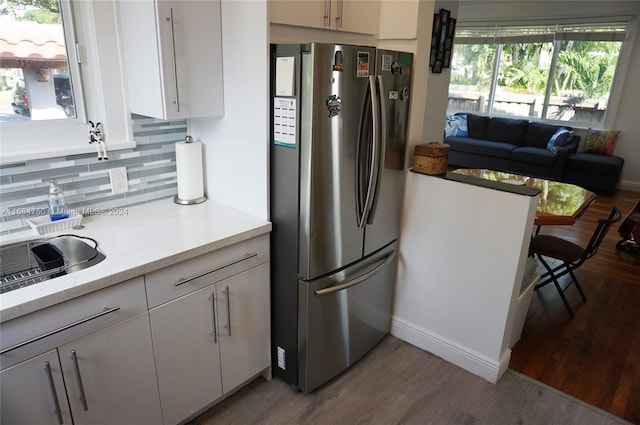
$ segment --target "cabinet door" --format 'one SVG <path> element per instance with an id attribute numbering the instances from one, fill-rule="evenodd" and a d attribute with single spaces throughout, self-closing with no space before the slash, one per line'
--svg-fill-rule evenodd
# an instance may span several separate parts
<path id="1" fill-rule="evenodd" d="M 217 283 L 217 296 L 220 337 L 221 342 L 220 346 L 223 390 L 226 393 L 270 366 L 270 305 L 269 262 Z"/>
<path id="2" fill-rule="evenodd" d="M 145 313 L 67 344 L 59 348 L 60 358 L 71 408 L 75 424 L 151 424 L 156 425 L 162 421 L 155 371 L 148 314 Z"/>
<path id="3" fill-rule="evenodd" d="M 150 310 L 151 325 L 164 424 L 176 424 L 210 404 L 222 395 L 222 388 L 220 372 L 219 343 L 219 336 L 215 329 L 215 286 L 211 285 Z"/>
<path id="4" fill-rule="evenodd" d="M 270 0 L 270 22 L 274 23 L 315 28 L 329 28 L 333 26 L 335 15 L 335 9 L 333 18 L 331 15 L 331 0 Z"/>
<path id="5" fill-rule="evenodd" d="M 71 418 L 57 351 L 53 350 L 6 369 L 0 372 L 1 390 L 1 424 L 6 425 L 41 424 L 71 424 Z"/>
<path id="6" fill-rule="evenodd" d="M 334 26 L 337 30 L 366 34 L 376 34 L 378 27 L 378 1 L 364 0 L 333 0 L 338 18 Z M 402 26 L 402 23 L 397 24 Z"/>
<path id="7" fill-rule="evenodd" d="M 223 115 L 223 100 L 220 1 L 210 0 L 208 1 L 158 1 L 158 28 L 163 66 L 163 76 L 167 118 L 184 118 Z"/>
<path id="8" fill-rule="evenodd" d="M 271 0 L 270 5 L 270 22 L 275 23 L 314 28 L 322 28 L 366 34 L 376 34 L 378 27 L 378 1 L 370 0 Z"/>
<path id="9" fill-rule="evenodd" d="M 186 118 L 223 115 L 223 88 L 220 1 L 139 0 L 119 2 L 123 36 L 123 49 L 126 65 L 130 112 L 162 119 Z"/>

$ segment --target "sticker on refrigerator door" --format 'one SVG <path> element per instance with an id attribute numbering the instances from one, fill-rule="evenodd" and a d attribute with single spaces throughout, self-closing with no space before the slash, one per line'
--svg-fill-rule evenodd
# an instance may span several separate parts
<path id="1" fill-rule="evenodd" d="M 370 56 L 369 52 L 357 52 L 357 68 L 356 66 L 357 73 L 356 77 L 369 77 L 369 56 Z"/>
<path id="2" fill-rule="evenodd" d="M 383 53 L 382 57 L 381 66 L 381 71 L 388 71 L 392 70 L 392 65 L 393 56 L 391 55 L 384 55 Z"/>
<path id="3" fill-rule="evenodd" d="M 339 50 L 335 52 L 334 57 L 334 63 L 332 67 L 332 71 L 342 72 L 344 71 L 343 60 L 343 51 Z"/>
<path id="4" fill-rule="evenodd" d="M 411 71 L 412 57 L 413 57 L 411 53 L 401 52 L 399 58 L 400 59 L 401 73 L 403 75 L 410 75 Z"/>
<path id="5" fill-rule="evenodd" d="M 340 113 L 341 109 L 341 103 L 342 101 L 340 97 L 336 95 L 331 95 L 326 101 L 326 103 L 328 111 L 328 118 L 332 118 L 336 116 Z"/>
<path id="6" fill-rule="evenodd" d="M 399 74 L 402 72 L 402 68 L 401 63 L 396 61 L 391 64 L 391 73 L 395 75 L 395 74 Z"/>
<path id="7" fill-rule="evenodd" d="M 409 87 L 404 87 L 402 91 L 402 100 L 409 100 L 410 95 L 410 91 Z"/>
<path id="8" fill-rule="evenodd" d="M 388 93 L 388 99 L 393 100 L 398 100 L 399 96 L 399 95 L 398 91 L 394 90 L 390 90 Z"/>
<path id="9" fill-rule="evenodd" d="M 279 98 L 274 98 L 273 123 L 274 132 L 273 136 L 274 144 L 277 145 L 287 147 L 296 147 L 296 132 L 297 128 L 296 111 L 296 99 L 288 98 Z"/>

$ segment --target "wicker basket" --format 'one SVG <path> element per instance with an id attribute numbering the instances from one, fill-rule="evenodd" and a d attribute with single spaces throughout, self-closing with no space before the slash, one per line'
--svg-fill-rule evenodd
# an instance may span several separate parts
<path id="1" fill-rule="evenodd" d="M 428 143 L 424 144 L 416 145 L 414 152 L 414 161 L 413 170 L 416 172 L 429 175 L 440 175 L 445 174 L 447 170 L 448 160 L 449 145 L 441 143 Z"/>

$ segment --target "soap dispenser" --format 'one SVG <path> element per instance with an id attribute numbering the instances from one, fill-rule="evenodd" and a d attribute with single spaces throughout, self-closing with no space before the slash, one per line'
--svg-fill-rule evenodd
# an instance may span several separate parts
<path id="1" fill-rule="evenodd" d="M 51 221 L 54 221 L 68 218 L 69 217 L 67 204 L 65 195 L 57 184 L 56 180 L 52 180 L 50 183 L 48 199 L 49 209 L 49 213 Z"/>

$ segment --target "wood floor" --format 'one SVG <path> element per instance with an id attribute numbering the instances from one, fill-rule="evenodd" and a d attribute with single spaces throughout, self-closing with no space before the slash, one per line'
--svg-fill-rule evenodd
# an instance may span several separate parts
<path id="1" fill-rule="evenodd" d="M 549 285 L 534 293 L 521 339 L 513 348 L 510 368 L 635 424 L 640 424 L 640 255 L 617 250 L 615 246 L 620 237 L 617 231 L 620 224 L 616 224 L 611 229 L 597 254 L 575 272 L 588 298 L 586 302 L 582 302 L 575 288 L 569 288 L 566 294 L 576 314 L 574 320 L 570 319 L 553 285 Z M 597 218 L 606 217 L 615 203 L 625 217 L 640 199 L 640 193 L 622 191 L 611 197 L 599 196 L 574 226 L 551 226 L 542 229 L 542 233 L 559 235 L 585 246 L 595 227 Z"/>
<path id="2" fill-rule="evenodd" d="M 389 335 L 359 362 L 336 378 L 310 394 L 295 393 L 289 385 L 278 379 L 268 382 L 260 378 L 192 421 L 188 425 L 253 424 L 303 425 L 354 425 L 358 424 L 385 425 L 397 424 L 410 425 L 455 425 L 462 424 L 487 425 L 518 424 L 541 425 L 559 424 L 566 425 L 609 425 L 627 423 L 612 415 L 511 371 L 507 371 L 498 384 L 494 385 L 456 366 Z"/>

